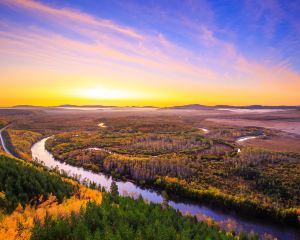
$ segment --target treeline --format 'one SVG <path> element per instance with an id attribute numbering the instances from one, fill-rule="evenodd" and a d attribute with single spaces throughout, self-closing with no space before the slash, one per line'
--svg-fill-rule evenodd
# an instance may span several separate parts
<path id="1" fill-rule="evenodd" d="M 103 163 L 104 159 L 110 154 L 108 152 L 100 149 L 99 150 L 95 149 L 77 149 L 79 150 L 74 150 L 66 153 L 60 154 L 53 154 L 55 158 L 63 162 L 65 162 L 74 166 L 79 166 L 91 170 L 95 172 L 103 171 Z"/>
<path id="2" fill-rule="evenodd" d="M 113 154 L 104 159 L 103 166 L 104 171 L 110 173 L 114 176 L 118 177 L 123 176 L 128 177 L 129 179 L 149 181 L 154 180 L 159 176 L 172 176 L 180 178 L 189 178 L 195 174 L 195 170 L 191 168 L 187 165 L 189 161 L 188 157 L 175 154 L 171 154 L 163 155 L 156 157 L 137 157 L 115 154 Z"/>
<path id="3" fill-rule="evenodd" d="M 247 214 L 252 214 L 269 218 L 279 221 L 298 224 L 300 200 L 300 158 L 299 153 L 272 152 L 267 150 L 250 148 L 243 148 L 241 153 L 237 153 L 235 144 L 222 139 L 209 137 L 205 138 L 200 135 L 196 136 L 195 133 L 171 134 L 134 134 L 77 132 L 60 134 L 49 140 L 47 149 L 51 151 L 57 159 L 77 166 L 81 166 L 94 171 L 100 171 L 108 173 L 117 178 L 133 180 L 140 184 L 153 185 L 157 180 L 165 177 L 176 178 L 176 184 L 156 184 L 155 186 L 168 189 L 172 192 L 205 201 L 214 202 L 218 205 L 231 208 Z M 175 151 L 167 154 L 160 154 L 164 151 L 171 151 Z M 199 148 L 193 150 L 197 142 Z M 87 149 L 92 147 L 97 147 L 102 149 Z M 248 131 L 254 131 L 254 127 Z M 175 149 L 182 149 L 182 151 L 174 150 Z M 129 148 L 133 144 L 133 149 Z"/>
<path id="4" fill-rule="evenodd" d="M 265 172 L 254 167 L 245 167 L 237 169 L 238 174 L 240 174 L 243 178 L 248 180 L 252 180 L 254 187 L 264 193 L 277 199 L 282 202 L 286 202 L 295 203 L 299 205 L 300 201 L 300 178 L 296 179 L 288 179 L 284 180 L 282 177 L 278 177 L 278 175 L 265 173 Z"/>
<path id="5" fill-rule="evenodd" d="M 157 166 L 159 165 L 163 168 L 162 173 L 172 176 L 189 176 L 190 174 L 185 174 L 187 167 L 183 169 L 183 173 L 178 173 L 184 164 L 189 163 L 191 158 L 215 160 L 220 160 L 228 156 L 232 156 L 237 153 L 233 145 L 222 140 L 218 139 L 208 139 L 198 134 L 193 133 L 185 134 L 136 134 L 87 132 L 75 132 L 71 133 L 60 133 L 47 140 L 46 145 L 46 149 L 52 153 L 57 159 L 78 166 L 82 166 L 95 171 L 103 171 L 103 160 L 107 157 L 109 152 L 124 155 L 124 158 L 115 154 L 111 164 L 116 164 L 115 158 L 126 160 L 126 164 L 125 168 L 129 167 L 132 174 L 133 165 L 140 169 L 144 168 L 137 166 L 140 164 L 149 166 L 150 169 L 159 169 Z M 168 169 L 176 170 L 176 172 L 165 170 L 167 164 L 173 164 L 177 164 L 173 169 L 170 165 Z M 110 164 L 108 160 L 104 162 L 106 171 L 110 171 Z M 151 179 L 156 174 L 152 171 L 150 175 Z M 136 164 L 136 159 L 143 160 Z M 184 160 L 179 164 L 179 159 Z M 127 162 L 130 158 L 133 162 Z M 119 164 L 125 164 L 124 160 Z M 156 175 L 161 175 L 158 171 Z M 171 159 L 166 159 L 168 157 Z"/>
<path id="6" fill-rule="evenodd" d="M 219 126 L 217 129 L 213 129 L 209 134 L 211 137 L 234 141 L 238 138 L 246 136 L 256 136 L 264 134 L 268 135 L 271 134 L 272 130 L 262 128 L 258 127 L 229 127 L 231 126 L 223 127 Z"/>
<path id="7" fill-rule="evenodd" d="M 14 147 L 11 139 L 7 131 L 8 130 L 4 130 L 2 133 L 2 135 L 4 139 L 6 146 L 11 153 L 16 157 L 20 158 L 20 157 L 16 151 Z"/>
<path id="8" fill-rule="evenodd" d="M 164 177 L 162 178 L 157 178 L 153 185 L 159 188 L 167 190 L 171 194 L 179 195 L 194 199 L 203 202 L 205 202 L 214 206 L 225 207 L 226 209 L 230 209 L 235 210 L 238 214 L 257 217 L 263 218 L 271 220 L 275 222 L 279 222 L 296 226 L 300 226 L 300 213 L 298 207 L 284 207 L 278 206 L 275 201 L 274 205 L 266 203 L 262 205 L 258 198 L 251 198 L 244 196 L 235 196 L 223 193 L 217 189 L 212 188 L 204 189 L 197 189 L 190 186 L 190 184 L 183 180 L 181 180 L 174 178 Z"/>
<path id="9" fill-rule="evenodd" d="M 300 157 L 298 153 L 274 152 L 269 150 L 248 148 L 244 148 L 238 159 L 231 159 L 231 162 L 234 174 L 241 176 L 252 184 L 253 188 L 257 189 L 286 206 L 300 206 L 300 165 L 299 161 Z"/>
<path id="10" fill-rule="evenodd" d="M 96 240 L 105 239 L 110 240 L 114 239 L 131 240 L 151 240 L 155 239 L 166 240 L 175 240 L 173 239 L 189 240 L 212 239 L 217 240 L 238 239 L 242 240 L 251 239 L 259 239 L 255 234 L 248 235 L 241 233 L 238 237 L 233 233 L 223 231 L 216 226 L 197 221 L 196 217 L 183 216 L 177 211 L 169 207 L 163 208 L 160 204 L 147 203 L 141 198 L 135 200 L 128 197 L 121 197 L 105 194 L 102 204 L 89 203 L 86 209 L 82 210 L 80 214 L 74 214 L 69 218 L 62 217 L 54 218 L 46 217 L 44 221 L 37 221 L 33 230 L 32 239 L 37 240 L 46 239 L 51 240 L 62 239 L 92 239 Z"/>
<path id="11" fill-rule="evenodd" d="M 145 116 L 144 113 L 138 117 L 139 114 L 135 115 L 125 116 L 119 115 L 115 117 L 111 115 L 108 117 L 98 119 L 96 123 L 104 122 L 107 127 L 106 130 L 110 132 L 119 133 L 144 133 L 142 134 L 149 133 L 181 133 L 194 131 L 195 129 L 191 123 L 187 123 L 187 119 L 179 118 L 170 115 L 170 116 L 165 115 L 163 116 L 149 116 L 151 115 Z"/>
<path id="12" fill-rule="evenodd" d="M 151 155 L 153 156 L 170 153 L 180 153 L 191 154 L 200 153 L 213 148 L 213 152 L 215 152 L 221 156 L 228 152 L 233 151 L 234 147 L 232 144 L 220 139 L 205 138 L 197 133 L 192 132 L 180 134 L 170 133 L 150 134 L 134 133 L 130 134 L 126 133 L 80 132 L 72 132 L 70 133 L 62 133 L 55 135 L 55 137 L 49 139 L 46 144 L 46 148 L 55 154 L 64 154 L 64 153 L 79 149 L 92 148 L 104 148 L 111 151 L 122 154 L 132 154 Z"/>
<path id="13" fill-rule="evenodd" d="M 14 156 L 15 156 L 21 159 L 27 160 L 31 160 L 31 146 L 36 142 L 42 138 L 42 136 L 40 133 L 24 130 L 7 129 L 2 133 L 8 148 Z"/>
<path id="14" fill-rule="evenodd" d="M 277 152 L 269 150 L 258 148 L 249 147 L 245 147 L 241 153 L 239 154 L 239 158 L 231 159 L 231 164 L 232 162 L 234 166 L 262 166 L 268 164 L 274 164 L 283 161 L 287 161 L 293 159 L 300 159 L 300 153 L 299 153 Z"/>
<path id="15" fill-rule="evenodd" d="M 3 119 L 0 119 L 0 129 L 4 127 L 8 124 L 8 121 Z"/>
<path id="16" fill-rule="evenodd" d="M 164 154 L 168 153 L 186 151 L 184 152 L 191 151 L 199 151 L 210 148 L 214 143 L 206 139 L 201 136 L 189 135 L 181 135 L 159 134 L 150 134 L 143 136 L 133 137 L 129 143 L 122 147 L 122 152 L 132 153 L 139 154 L 148 154 L 155 155 Z"/>
<path id="17" fill-rule="evenodd" d="M 74 186 L 62 180 L 58 175 L 52 174 L 42 169 L 16 159 L 11 158 L 4 156 L 0 156 L 0 208 L 10 212 L 16 208 L 19 203 L 24 206 L 29 202 L 32 204 L 39 203 L 40 196 L 42 196 L 46 199 L 51 194 L 56 196 L 59 201 L 62 201 L 64 197 L 70 197 L 75 190 Z"/>

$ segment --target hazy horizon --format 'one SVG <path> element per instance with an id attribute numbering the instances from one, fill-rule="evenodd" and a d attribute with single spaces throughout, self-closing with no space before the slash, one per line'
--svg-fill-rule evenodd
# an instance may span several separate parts
<path id="1" fill-rule="evenodd" d="M 70 104 L 66 103 L 68 104 L 50 105 L 37 105 L 25 104 L 21 104 L 6 106 L 0 106 L 0 108 L 4 108 L 25 107 L 106 107 L 104 108 L 115 107 L 125 108 L 127 107 L 154 108 L 167 108 L 178 107 L 191 106 L 196 105 L 194 106 L 213 107 L 223 107 L 221 106 L 228 107 L 239 108 L 239 107 L 243 108 L 244 107 L 256 107 L 254 106 L 263 107 L 293 107 L 297 108 L 300 107 L 300 105 L 286 105 L 282 104 L 278 105 L 265 105 L 259 104 L 239 105 L 227 105 L 225 104 L 207 105 L 199 103 L 195 103 L 176 105 L 172 104 L 163 106 L 151 105 L 137 105 L 139 104 L 133 105 L 107 105 L 99 103 L 100 104 L 85 104 L 81 105 L 77 104 Z"/>

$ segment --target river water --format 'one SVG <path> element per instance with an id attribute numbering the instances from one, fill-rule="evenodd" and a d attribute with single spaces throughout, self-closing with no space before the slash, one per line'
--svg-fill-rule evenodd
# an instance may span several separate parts
<path id="1" fill-rule="evenodd" d="M 249 232 L 252 230 L 261 235 L 267 233 L 271 234 L 279 239 L 299 240 L 300 230 L 290 227 L 266 222 L 259 219 L 256 219 L 237 216 L 234 212 L 230 212 L 218 208 L 214 208 L 210 206 L 185 199 L 180 198 L 179 200 L 170 201 L 169 205 L 178 210 L 184 214 L 188 213 L 192 215 L 204 215 L 210 217 L 214 220 L 221 223 L 221 225 L 227 225 L 229 224 L 234 227 L 237 231 L 242 230 Z M 100 173 L 94 173 L 79 167 L 75 167 L 68 164 L 57 161 L 45 148 L 45 143 L 48 138 L 44 138 L 33 145 L 31 149 L 33 158 L 43 162 L 48 168 L 52 168 L 56 167 L 67 172 L 69 176 L 75 176 L 73 175 L 81 176 L 81 181 L 87 180 L 99 184 L 107 189 L 111 186 L 112 178 Z M 163 199 L 160 193 L 150 189 L 142 188 L 129 181 L 116 181 L 121 195 L 130 195 L 137 196 L 141 195 L 143 198 L 155 203 L 161 203 Z"/>
<path id="2" fill-rule="evenodd" d="M 9 150 L 6 145 L 4 139 L 2 135 L 2 132 L 9 126 L 7 126 L 1 129 L 0 130 L 0 145 L 3 147 L 4 151 L 10 155 L 13 155 Z"/>
<path id="3" fill-rule="evenodd" d="M 236 140 L 237 143 L 242 143 L 242 142 L 257 138 L 264 136 L 265 135 L 259 135 L 255 136 L 249 136 L 241 137 Z"/>

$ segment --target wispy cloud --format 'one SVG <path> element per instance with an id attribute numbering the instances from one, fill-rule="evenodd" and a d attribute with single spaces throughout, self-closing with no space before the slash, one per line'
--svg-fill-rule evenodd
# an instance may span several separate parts
<path id="1" fill-rule="evenodd" d="M 113 76 L 113 78 L 126 79 L 127 83 L 139 81 L 141 85 L 150 86 L 152 80 L 164 88 L 174 88 L 174 92 L 183 91 L 196 93 L 198 89 L 212 91 L 217 87 L 224 89 L 230 89 L 254 91 L 259 87 L 263 86 L 266 91 L 275 94 L 279 87 L 282 91 L 291 92 L 295 96 L 295 89 L 300 87 L 300 77 L 290 69 L 289 61 L 285 59 L 280 62 L 279 66 L 259 61 L 250 60 L 240 52 L 234 43 L 218 38 L 216 33 L 218 29 L 211 24 L 214 15 L 210 13 L 210 23 L 197 24 L 187 18 L 181 23 L 193 30 L 190 37 L 194 43 L 191 48 L 173 41 L 161 32 L 155 32 L 126 26 L 73 9 L 56 7 L 30 0 L 26 1 L 18 0 L 3 0 L 0 4 L 13 8 L 21 14 L 27 14 L 36 19 L 28 24 L 20 22 L 4 21 L 0 24 L 0 52 L 3 57 L 0 64 L 6 64 L 17 65 L 20 60 L 23 65 L 37 66 L 41 68 L 50 68 L 86 72 L 98 76 L 99 81 L 104 81 L 101 77 Z M 58 28 L 43 28 L 43 24 L 54 23 Z M 71 31 L 77 35 L 66 34 Z M 190 4 L 195 4 L 192 0 Z"/>
<path id="2" fill-rule="evenodd" d="M 23 1 L 25 0 L 3 0 L 2 3 L 13 7 L 22 8 L 25 10 L 31 11 L 43 17 L 50 17 L 57 22 L 64 24 L 67 20 L 69 24 L 70 23 L 76 23 L 87 24 L 94 27 L 100 28 L 103 30 L 108 30 L 123 34 L 129 37 L 137 38 L 139 39 L 143 37 L 132 29 L 118 25 L 108 20 L 103 20 L 87 14 L 74 10 L 74 9 L 54 8 L 36 1 L 29 0 Z"/>

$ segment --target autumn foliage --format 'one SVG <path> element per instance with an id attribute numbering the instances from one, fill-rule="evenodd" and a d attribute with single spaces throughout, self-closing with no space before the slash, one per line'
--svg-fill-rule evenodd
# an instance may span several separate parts
<path id="1" fill-rule="evenodd" d="M 32 229 L 36 220 L 42 221 L 43 222 L 46 216 L 50 216 L 54 218 L 63 217 L 68 217 L 72 213 L 78 214 L 82 208 L 86 207 L 87 203 L 91 201 L 100 204 L 102 200 L 102 193 L 96 190 L 90 189 L 79 184 L 79 189 L 77 193 L 71 197 L 65 200 L 61 203 L 59 203 L 56 197 L 52 195 L 45 201 L 43 201 L 43 197 L 41 195 L 41 204 L 33 206 L 29 204 L 23 208 L 20 204 L 12 214 L 3 217 L 0 223 L 0 239 L 13 240 L 17 239 L 24 240 L 31 238 Z"/>

